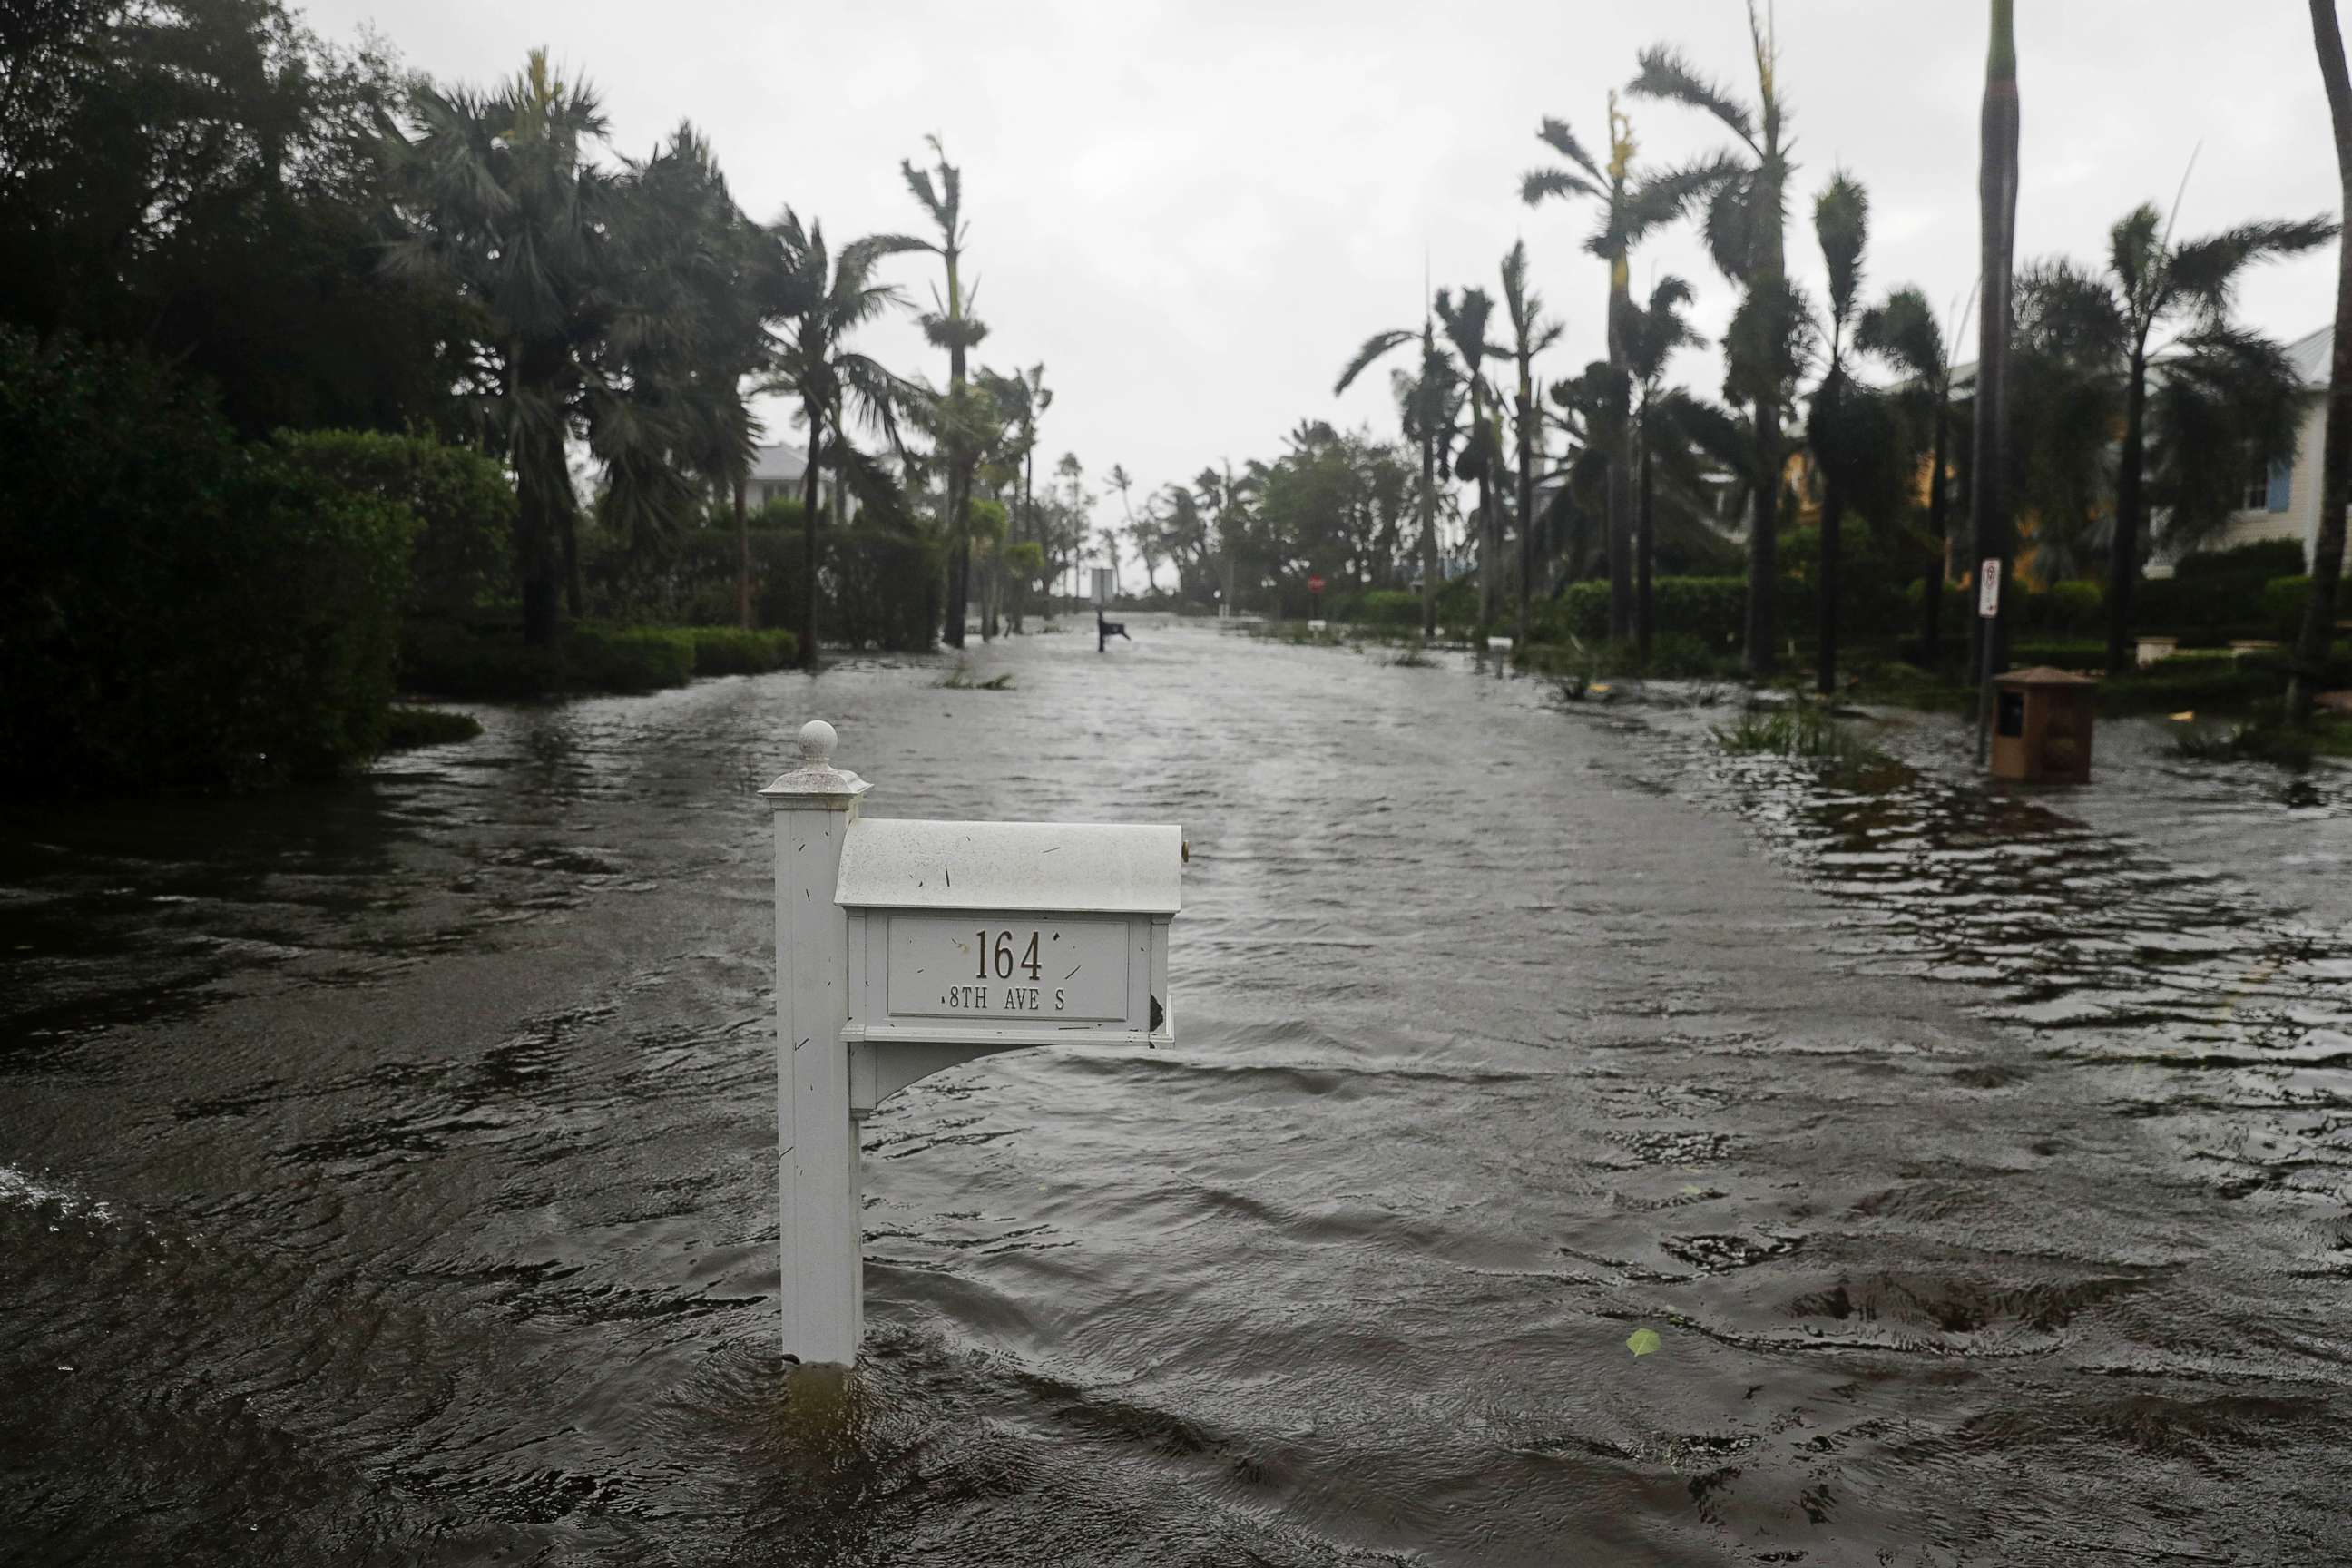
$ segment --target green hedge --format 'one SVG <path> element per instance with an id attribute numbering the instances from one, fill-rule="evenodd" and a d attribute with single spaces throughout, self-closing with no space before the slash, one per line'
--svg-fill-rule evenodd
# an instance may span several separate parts
<path id="1" fill-rule="evenodd" d="M 347 488 L 275 443 L 241 446 L 208 400 L 180 384 L 167 368 L 131 354 L 0 330 L 0 790 L 35 792 L 159 787 L 247 788 L 329 774 L 371 756 L 382 743 L 392 691 L 397 611 L 406 583 L 413 521 L 405 507 Z"/>
<path id="2" fill-rule="evenodd" d="M 428 435 L 397 435 L 371 431 L 331 430 L 302 433 L 280 432 L 273 440 L 289 460 L 348 489 L 404 504 L 415 521 L 404 608 L 412 615 L 461 616 L 511 596 L 513 589 L 512 529 L 517 510 L 516 491 L 502 465 L 472 448 L 444 445 Z"/>
<path id="3" fill-rule="evenodd" d="M 577 625 L 567 627 L 554 647 L 535 649 L 523 645 L 513 627 L 480 628 L 450 622 L 412 622 L 402 628 L 399 686 L 409 692 L 460 700 L 494 700 L 598 693 L 639 693 L 683 685 L 695 676 L 762 672 L 789 666 L 796 654 L 796 638 L 788 631 L 750 632 L 730 627 L 662 628 Z"/>
<path id="4" fill-rule="evenodd" d="M 693 645 L 693 674 L 702 676 L 761 673 L 787 667 L 795 660 L 798 639 L 787 630 L 751 631 L 730 626 L 701 626 L 688 629 Z"/>

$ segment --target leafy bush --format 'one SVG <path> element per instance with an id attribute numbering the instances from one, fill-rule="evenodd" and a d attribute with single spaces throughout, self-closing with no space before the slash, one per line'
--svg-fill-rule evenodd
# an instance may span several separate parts
<path id="1" fill-rule="evenodd" d="M 406 584 L 412 523 L 405 508 L 345 487 L 268 443 L 241 447 L 208 400 L 181 386 L 165 368 L 132 354 L 0 330 L 0 789 L 16 792 L 152 787 L 246 788 L 330 773 L 371 756 L 382 741 L 391 693 L 397 607 Z"/>
<path id="2" fill-rule="evenodd" d="M 1711 648 L 1737 647 L 1745 627 L 1746 582 L 1738 577 L 1711 578 L 1660 577 L 1653 581 L 1653 605 L 1659 634 L 1686 637 Z M 1608 637 L 1609 584 L 1600 580 L 1573 584 L 1550 604 L 1537 624 L 1554 635 L 1569 633 L 1584 641 L 1599 641 Z"/>
<path id="3" fill-rule="evenodd" d="M 2301 575 L 2307 569 L 2303 546 L 2293 539 L 2259 541 L 2222 551 L 2195 552 L 2182 558 L 2175 566 L 2174 580 L 2198 582 L 2223 578 L 2265 582 L 2275 577 Z"/>
<path id="4" fill-rule="evenodd" d="M 512 628 L 478 629 L 449 622 L 421 622 L 403 626 L 400 639 L 399 686 L 405 691 L 460 700 L 507 700 L 588 692 L 637 693 L 686 684 L 695 670 L 695 634 L 683 629 L 572 626 L 552 647 L 528 647 Z"/>
<path id="5" fill-rule="evenodd" d="M 440 709 L 397 704 L 389 710 L 382 750 L 397 751 L 473 740 L 482 732 L 481 723 L 470 715 Z"/>
<path id="6" fill-rule="evenodd" d="M 1418 627 L 1422 621 L 1421 595 L 1413 590 L 1368 590 L 1357 597 L 1342 618 L 1369 626 L 1391 627 Z"/>
<path id="7" fill-rule="evenodd" d="M 696 645 L 693 633 L 682 629 L 641 627 L 619 628 L 577 626 L 568 628 L 559 646 L 564 683 L 572 689 L 625 693 L 641 692 L 685 685 L 694 673 Z"/>
<path id="8" fill-rule="evenodd" d="M 798 641 L 791 631 L 747 631 L 732 626 L 698 626 L 687 631 L 693 643 L 693 674 L 702 676 L 761 673 L 787 667 L 794 661 Z"/>
<path id="9" fill-rule="evenodd" d="M 289 461 L 352 490 L 404 505 L 415 521 L 405 607 L 411 615 L 461 616 L 512 595 L 514 580 L 512 531 L 518 506 L 513 486 L 502 466 L 477 450 L 444 445 L 428 435 L 395 435 L 369 431 L 332 430 L 299 433 L 280 432 L 272 439 Z"/>

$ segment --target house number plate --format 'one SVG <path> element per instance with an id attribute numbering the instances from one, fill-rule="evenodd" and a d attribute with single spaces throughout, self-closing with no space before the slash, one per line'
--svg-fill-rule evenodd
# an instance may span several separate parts
<path id="1" fill-rule="evenodd" d="M 1129 927 L 1127 921 L 995 917 L 975 913 L 962 916 L 891 916 L 888 921 L 887 1005 L 891 1016 L 1032 1021 L 1047 1026 L 1057 1023 L 1123 1022 L 1129 1018 Z"/>

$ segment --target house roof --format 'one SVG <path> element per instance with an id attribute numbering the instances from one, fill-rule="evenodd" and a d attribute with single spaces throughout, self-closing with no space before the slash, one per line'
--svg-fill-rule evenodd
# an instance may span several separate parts
<path id="1" fill-rule="evenodd" d="M 751 482 L 798 482 L 803 478 L 807 466 L 806 455 L 802 449 L 788 444 L 761 445 L 756 449 L 749 478 Z"/>
<path id="2" fill-rule="evenodd" d="M 2333 326 L 2323 326 L 2283 346 L 2284 354 L 2303 388 L 2307 391 L 2326 391 L 2329 384 L 2333 353 Z M 1975 385 L 1977 363 L 1971 361 L 1953 366 L 1950 381 L 1954 391 Z M 2158 364 L 2173 352 L 2169 344 L 2151 358 L 2151 364 Z"/>
<path id="3" fill-rule="evenodd" d="M 2306 390 L 2325 390 L 2329 383 L 2333 356 L 2333 326 L 2322 327 L 2286 345 L 2285 353 L 2300 382 Z"/>

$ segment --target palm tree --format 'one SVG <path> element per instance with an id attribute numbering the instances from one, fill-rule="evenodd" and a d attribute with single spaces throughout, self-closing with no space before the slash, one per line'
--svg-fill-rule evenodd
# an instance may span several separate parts
<path id="1" fill-rule="evenodd" d="M 798 633 L 800 663 L 812 668 L 816 663 L 818 579 L 817 525 L 820 468 L 832 468 L 837 485 L 849 484 L 864 502 L 887 515 L 895 510 L 899 491 L 894 479 L 852 442 L 847 426 L 853 416 L 882 429 L 895 448 L 899 443 L 898 419 L 917 391 L 870 357 L 846 347 L 856 329 L 906 301 L 898 287 L 876 281 L 876 270 L 887 257 L 911 247 L 904 238 L 880 235 L 850 242 L 835 256 L 829 250 L 820 223 L 806 224 L 788 207 L 773 230 L 783 253 L 785 271 L 806 304 L 784 339 L 768 390 L 797 395 L 809 435 L 803 480 L 803 574 Z"/>
<path id="2" fill-rule="evenodd" d="M 1370 336 L 1343 370 L 1334 386 L 1334 397 L 1341 395 L 1368 366 L 1391 351 L 1418 338 L 1421 347 L 1418 374 L 1399 371 L 1393 382 L 1406 438 L 1417 445 L 1421 460 L 1420 510 L 1423 637 L 1434 637 L 1439 567 L 1436 521 L 1439 479 L 1446 467 L 1445 458 L 1454 419 L 1454 395 L 1461 378 L 1439 345 L 1433 311 L 1426 307 L 1420 330 L 1391 330 Z"/>
<path id="3" fill-rule="evenodd" d="M 1532 583 L 1535 573 L 1535 462 L 1542 444 L 1542 415 L 1536 398 L 1532 365 L 1534 357 L 1555 345 L 1566 330 L 1561 322 L 1543 318 L 1543 300 L 1527 286 L 1528 252 L 1523 241 L 1517 242 L 1503 261 L 1501 274 L 1507 312 L 1513 329 L 1512 354 L 1517 373 L 1515 416 L 1517 459 L 1517 508 L 1519 550 L 1515 647 L 1526 644 Z"/>
<path id="4" fill-rule="evenodd" d="M 1712 260 L 1743 292 L 1725 339 L 1726 399 L 1750 406 L 1755 439 L 1746 658 L 1751 676 L 1764 676 L 1773 669 L 1776 533 L 1784 459 L 1780 420 L 1799 363 L 1803 310 L 1785 275 L 1786 186 L 1792 168 L 1784 137 L 1785 110 L 1778 90 L 1776 38 L 1772 30 L 1749 0 L 1748 17 L 1758 88 L 1753 110 L 1697 72 L 1677 49 L 1657 45 L 1643 51 L 1631 92 L 1680 103 L 1713 117 L 1739 141 L 1747 155 L 1724 161 L 1709 198 L 1704 228 Z"/>
<path id="5" fill-rule="evenodd" d="M 2274 344 L 2231 326 L 2228 316 L 2237 279 L 2249 265 L 2312 248 L 2335 235 L 2335 226 L 2324 219 L 2259 221 L 2194 240 L 2174 243 L 2166 221 L 2152 205 L 2141 205 L 2113 226 L 2106 271 L 2097 275 L 2060 261 L 2039 268 L 2027 281 L 2037 316 L 2054 322 L 2099 358 L 2104 374 L 2119 390 L 2124 419 L 2109 548 L 2107 672 L 2117 676 L 2134 668 L 2131 606 L 2143 552 L 2151 465 L 2149 461 L 2151 339 L 2158 328 L 2178 322 L 2189 330 L 2179 357 L 2165 366 L 2165 384 L 2182 398 L 2196 397 L 2200 382 L 2247 394 L 2262 391 L 2266 362 L 2274 378 L 2284 372 Z M 2193 419 L 2173 427 L 2176 434 L 2242 443 L 2237 449 L 2197 453 L 2220 464 L 2222 493 L 2242 483 L 2248 437 L 2268 436 L 2261 458 L 2276 449 L 2277 431 L 2220 428 Z M 2275 407 L 2291 396 L 2292 380 L 2263 401 Z M 2227 395 L 2215 406 L 2252 414 L 2255 405 L 2233 403 Z"/>
<path id="6" fill-rule="evenodd" d="M 1006 423 L 1007 459 L 1021 467 L 1019 505 L 1013 510 L 1011 537 L 1015 543 L 1035 533 L 1034 472 L 1038 419 L 1053 402 L 1054 393 L 1043 384 L 1043 366 L 1041 363 L 1011 377 L 1001 378 L 997 390 L 1000 411 Z M 1017 633 L 1022 629 L 1027 584 L 1017 583 L 1012 616 L 1012 629 Z"/>
<path id="7" fill-rule="evenodd" d="M 2330 648 L 2346 538 L 2346 510 L 2352 502 L 2352 250 L 2340 241 L 2331 371 L 2325 430 L 2320 517 L 2311 565 L 2312 584 L 2295 648 L 2287 700 L 2287 721 L 2299 727 L 2307 724 Z M 2345 47 L 2333 0 L 2310 0 L 2315 43 L 2330 112 L 2344 210 L 2352 214 L 2352 79 L 2347 79 Z"/>
<path id="8" fill-rule="evenodd" d="M 1664 383 L 1668 362 L 1676 351 L 1703 342 L 1682 312 L 1693 298 L 1687 283 L 1669 274 L 1654 286 L 1646 307 L 1626 304 L 1619 335 L 1633 391 L 1632 424 L 1638 453 L 1638 479 L 1634 529 L 1635 598 L 1633 621 L 1638 658 L 1647 662 L 1654 638 L 1655 468 L 1660 453 L 1675 455 L 1710 437 L 1722 414 Z"/>
<path id="9" fill-rule="evenodd" d="M 1494 492 L 1495 471 L 1499 460 L 1499 441 L 1487 410 L 1496 395 L 1482 373 L 1486 354 L 1506 353 L 1486 339 L 1493 314 L 1493 300 L 1480 287 L 1465 288 L 1458 305 L 1446 289 L 1437 291 L 1434 310 L 1468 386 L 1473 416 L 1467 456 L 1456 461 L 1455 473 L 1475 479 L 1478 487 L 1478 551 L 1480 627 L 1492 626 L 1498 595 L 1499 542 Z"/>
<path id="10" fill-rule="evenodd" d="M 921 318 L 928 342 L 949 352 L 950 370 L 948 395 L 952 405 L 961 403 L 967 384 L 967 353 L 985 338 L 988 328 L 968 312 L 975 289 L 966 291 L 960 268 L 968 228 L 961 216 L 961 169 L 946 161 L 940 138 L 934 134 L 925 139 L 938 163 L 933 170 L 920 170 L 902 159 L 902 177 L 940 233 L 939 241 L 914 241 L 917 247 L 940 257 L 945 268 L 945 294 L 933 293 L 935 309 Z M 960 416 L 947 421 L 949 599 L 947 642 L 960 649 L 964 644 L 964 627 L 970 591 L 970 522 L 968 510 L 979 455 L 966 430 L 979 422 Z"/>
<path id="11" fill-rule="evenodd" d="M 1937 667 L 1944 582 L 1947 574 L 1948 474 L 1949 464 L 1951 369 L 1945 337 L 1923 292 L 1906 287 L 1864 312 L 1855 327 L 1854 348 L 1883 359 L 1908 378 L 1900 395 L 1907 400 L 1914 423 L 1929 431 L 1926 547 L 1921 572 L 1920 659 L 1924 668 Z"/>
<path id="12" fill-rule="evenodd" d="M 637 309 L 615 321 L 615 336 L 634 340 L 636 352 L 627 356 L 634 385 L 658 388 L 674 403 L 680 447 L 675 460 L 711 491 L 731 494 L 737 536 L 739 625 L 752 626 L 747 487 L 759 425 L 750 407 L 749 389 L 769 357 L 765 323 L 788 320 L 803 308 L 795 276 L 785 270 L 778 240 L 738 209 L 709 144 L 689 123 L 683 123 L 647 161 L 628 163 L 622 184 L 634 230 L 650 235 L 648 281 L 667 286 L 644 289 Z M 672 470 L 667 461 L 646 477 L 647 445 L 646 421 L 630 421 L 613 431 L 606 460 L 614 479 L 609 492 L 624 524 L 676 525 L 677 512 L 694 500 L 682 484 L 669 496 L 658 480 Z"/>
<path id="13" fill-rule="evenodd" d="M 1858 300 L 1867 237 L 1868 197 L 1862 187 L 1841 171 L 1815 200 L 1815 226 L 1829 280 L 1828 364 L 1813 396 L 1807 435 L 1824 482 L 1819 529 L 1817 689 L 1825 696 L 1835 692 L 1839 609 L 1839 572 L 1843 526 L 1853 464 L 1869 459 L 1863 440 L 1870 433 L 1862 407 L 1874 394 L 1853 380 L 1849 370 L 1849 334 Z"/>
<path id="14" fill-rule="evenodd" d="M 618 205 L 614 177 L 588 155 L 607 132 L 598 97 L 586 84 L 557 79 L 541 49 L 530 52 L 525 69 L 494 92 L 414 86 L 406 106 L 411 132 L 386 126 L 383 144 L 399 205 L 412 230 L 387 251 L 387 266 L 397 273 L 446 279 L 481 313 L 481 366 L 497 389 L 480 403 L 516 477 L 519 504 L 517 539 L 525 641 L 541 647 L 555 637 L 560 598 L 568 585 L 574 615 L 580 610 L 576 503 L 566 458 L 566 441 L 603 415 L 614 414 L 624 393 L 603 374 L 598 350 L 610 320 L 611 236 Z"/>
<path id="15" fill-rule="evenodd" d="M 1601 203 L 1600 223 L 1586 243 L 1586 250 L 1608 263 L 1609 281 L 1604 319 L 1610 371 L 1622 401 L 1631 395 L 1626 350 L 1618 327 L 1631 301 L 1630 258 L 1633 249 L 1657 229 L 1677 219 L 1692 201 L 1726 179 L 1730 168 L 1718 159 L 1636 180 L 1630 118 L 1622 112 L 1612 91 L 1609 102 L 1610 158 L 1604 166 L 1585 149 L 1564 121 L 1546 117 L 1537 135 L 1569 163 L 1570 168 L 1531 171 L 1521 179 L 1522 200 L 1533 205 L 1549 197 L 1584 196 Z M 1611 567 L 1612 637 L 1626 637 L 1633 616 L 1628 451 L 1621 447 L 1607 454 L 1606 489 Z M 1630 423 L 1621 416 L 1615 427 L 1630 432 Z"/>

